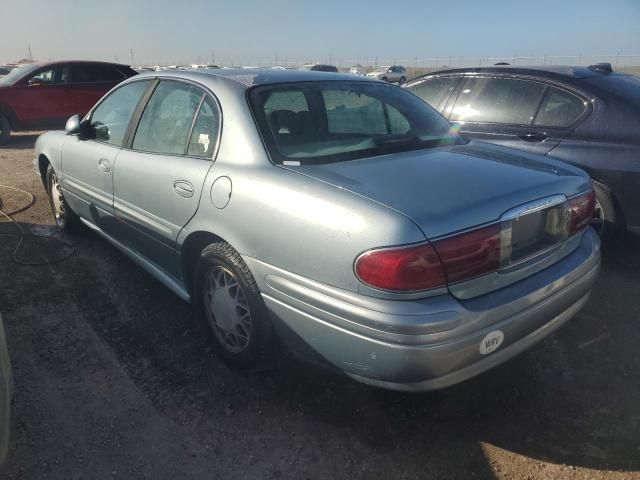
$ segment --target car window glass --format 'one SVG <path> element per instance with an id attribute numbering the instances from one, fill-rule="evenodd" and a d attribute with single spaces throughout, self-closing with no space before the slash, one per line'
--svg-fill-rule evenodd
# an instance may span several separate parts
<path id="1" fill-rule="evenodd" d="M 514 124 L 524 124 L 529 125 L 532 121 L 541 96 L 544 90 L 544 85 L 539 83 L 519 80 L 492 78 L 471 78 L 466 80 L 464 85 L 457 99 L 451 115 L 451 120 L 458 121 L 483 122 Z"/>
<path id="2" fill-rule="evenodd" d="M 409 90 L 434 108 L 439 109 L 442 103 L 448 96 L 455 81 L 455 77 L 437 77 L 433 78 L 429 78 L 421 82 L 413 84 L 406 88 Z"/>
<path id="3" fill-rule="evenodd" d="M 272 159 L 277 162 L 291 161 L 309 163 L 344 161 L 404 151 L 456 144 L 463 141 L 447 121 L 417 97 L 399 88 L 381 83 L 341 81 L 301 82 L 292 86 L 259 86 L 250 92 L 250 101 L 260 129 Z M 299 105 L 304 105 L 304 110 L 294 111 Z M 283 109 L 288 105 L 292 105 L 290 110 Z M 289 101 L 284 100 L 285 93 Z"/>
<path id="4" fill-rule="evenodd" d="M 51 68 L 39 72 L 31 77 L 28 82 L 30 83 L 53 84 L 55 81 L 55 68 Z"/>
<path id="5" fill-rule="evenodd" d="M 329 133 L 364 133 L 383 134 L 387 133 L 387 124 L 384 111 L 383 104 L 380 100 L 367 95 L 359 95 L 349 90 L 341 90 L 325 89 L 322 93 L 326 109 Z"/>
<path id="6" fill-rule="evenodd" d="M 134 149 L 150 152 L 180 155 L 185 153 L 188 138 L 194 116 L 204 93 L 197 87 L 177 82 L 161 82 L 154 92 L 145 109 L 136 132 L 133 144 Z"/>
<path id="7" fill-rule="evenodd" d="M 560 127 L 567 127 L 574 123 L 580 115 L 584 112 L 585 108 L 584 101 L 572 94 L 554 87 L 551 87 L 542 104 L 534 122 L 535 125 Z"/>
<path id="8" fill-rule="evenodd" d="M 96 139 L 117 146 L 121 146 L 133 112 L 149 84 L 149 81 L 136 81 L 123 86 L 114 91 L 107 97 L 96 107 L 91 116 L 91 123 L 96 135 Z"/>
<path id="9" fill-rule="evenodd" d="M 271 93 L 265 103 L 264 108 L 265 112 L 268 114 L 278 110 L 288 110 L 296 113 L 304 111 L 309 111 L 307 101 L 302 91 L 298 90 L 279 90 Z"/>
<path id="10" fill-rule="evenodd" d="M 220 122 L 220 117 L 217 106 L 211 99 L 207 97 L 201 107 L 194 125 L 187 152 L 187 155 L 211 157 L 217 140 L 218 133 Z"/>
<path id="11" fill-rule="evenodd" d="M 304 130 L 308 130 L 312 127 L 308 124 L 309 118 L 309 107 L 304 93 L 300 90 L 277 90 L 270 93 L 264 105 L 264 111 L 270 127 L 274 134 L 289 134 L 294 135 Z"/>

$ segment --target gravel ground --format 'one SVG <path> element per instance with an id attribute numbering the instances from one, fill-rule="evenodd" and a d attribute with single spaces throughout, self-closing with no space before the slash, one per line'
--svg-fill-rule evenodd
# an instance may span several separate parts
<path id="1" fill-rule="evenodd" d="M 17 479 L 140 479 L 216 478 L 277 479 L 417 479 L 422 478 L 571 479 L 640 479 L 640 244 L 640 238 L 629 236 L 605 254 L 602 274 L 589 304 L 576 318 L 532 350 L 486 374 L 446 390 L 424 394 L 402 394 L 370 388 L 283 355 L 274 371 L 249 375 L 229 370 L 210 350 L 205 329 L 190 308 L 104 241 L 90 233 L 67 238 L 77 250 L 68 260 L 46 266 L 24 267 L 10 261 L 18 237 L 0 235 L 0 302 L 15 374 L 14 420 L 9 458 L 0 471 L 0 478 Z M 36 195 L 35 205 L 14 217 L 29 231 L 56 236 L 45 195 L 31 163 L 34 134 L 15 136 L 9 146 L 0 149 L 0 183 L 20 187 Z M 27 260 L 53 259 L 62 252 L 59 242 L 29 238 L 18 255 Z M 25 196 L 0 188 L 1 208 L 9 211 L 25 203 Z M 0 232 L 14 231 L 12 224 L 0 223 Z"/>

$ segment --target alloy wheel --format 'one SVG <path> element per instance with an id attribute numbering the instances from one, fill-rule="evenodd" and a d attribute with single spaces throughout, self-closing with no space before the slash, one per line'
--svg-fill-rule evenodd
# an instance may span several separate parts
<path id="1" fill-rule="evenodd" d="M 64 227 L 66 216 L 66 208 L 59 181 L 56 174 L 52 173 L 50 176 L 49 185 L 49 196 L 52 209 L 56 223 L 60 228 Z"/>
<path id="2" fill-rule="evenodd" d="M 215 266 L 210 271 L 204 285 L 204 305 L 207 319 L 215 335 L 225 349 L 232 353 L 240 353 L 246 349 L 251 339 L 251 314 L 245 293 L 234 274 L 229 270 L 221 266 Z"/>

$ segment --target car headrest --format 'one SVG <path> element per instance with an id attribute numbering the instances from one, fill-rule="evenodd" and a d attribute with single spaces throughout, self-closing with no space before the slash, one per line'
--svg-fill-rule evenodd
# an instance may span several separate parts
<path id="1" fill-rule="evenodd" d="M 275 110 L 269 114 L 269 122 L 273 132 L 276 134 L 297 134 L 301 133 L 301 126 L 297 115 L 295 112 L 288 110 Z"/>

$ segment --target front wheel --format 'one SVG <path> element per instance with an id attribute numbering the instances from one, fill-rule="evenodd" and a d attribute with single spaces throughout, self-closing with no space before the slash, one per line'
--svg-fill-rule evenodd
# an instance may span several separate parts
<path id="1" fill-rule="evenodd" d="M 64 198 L 57 175 L 52 166 L 48 165 L 46 173 L 46 188 L 50 204 L 56 225 L 64 232 L 69 233 L 77 232 L 79 230 L 81 223 L 78 216 L 69 208 Z"/>
<path id="2" fill-rule="evenodd" d="M 207 246 L 202 252 L 196 270 L 195 287 L 196 303 L 211 331 L 214 346 L 222 358 L 237 366 L 252 368 L 268 364 L 273 349 L 274 335 L 269 315 L 257 285 L 247 266 L 238 253 L 226 242 L 217 242 Z"/>
<path id="3" fill-rule="evenodd" d="M 406 79 L 405 77 L 401 77 L 399 81 L 399 85 L 404 85 L 406 83 Z"/>

